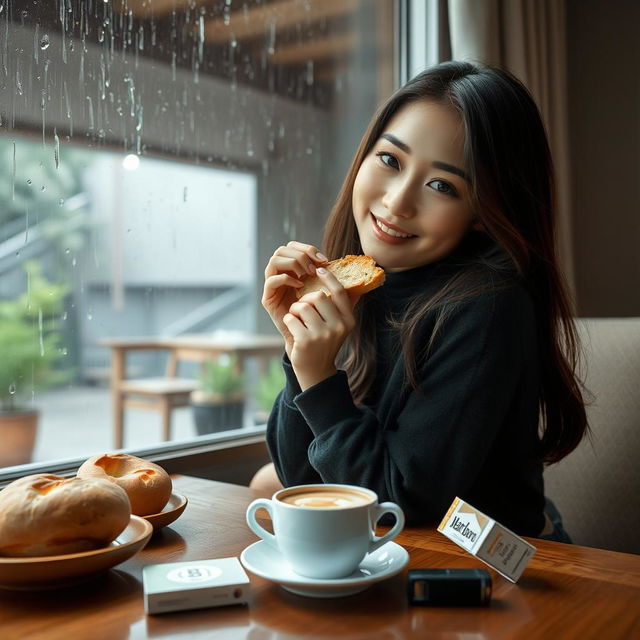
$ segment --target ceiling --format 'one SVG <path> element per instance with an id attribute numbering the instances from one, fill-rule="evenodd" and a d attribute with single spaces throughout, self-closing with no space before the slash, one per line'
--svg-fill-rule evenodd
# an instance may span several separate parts
<path id="1" fill-rule="evenodd" d="M 27 0 L 14 0 L 8 7 L 11 20 L 37 24 L 40 32 L 64 31 L 66 39 L 104 43 L 113 52 L 126 51 L 178 67 L 192 69 L 195 74 L 207 74 L 263 89 L 288 98 L 330 108 L 343 75 L 351 72 L 354 55 L 374 53 L 381 20 L 387 19 L 394 0 L 189 0 L 61 0 L 35 4 Z"/>

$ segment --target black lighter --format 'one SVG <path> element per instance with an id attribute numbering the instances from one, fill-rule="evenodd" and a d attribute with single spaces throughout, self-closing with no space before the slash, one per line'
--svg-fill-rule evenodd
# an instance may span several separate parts
<path id="1" fill-rule="evenodd" d="M 410 604 L 437 606 L 447 605 L 460 606 L 485 606 L 489 604 L 491 598 L 492 584 L 490 573 L 483 569 L 413 569 L 408 572 L 408 596 Z"/>

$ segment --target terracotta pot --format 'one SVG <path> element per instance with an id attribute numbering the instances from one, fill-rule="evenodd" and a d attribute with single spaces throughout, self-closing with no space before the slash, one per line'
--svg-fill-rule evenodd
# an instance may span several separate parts
<path id="1" fill-rule="evenodd" d="M 0 467 L 4 467 L 23 464 L 31 462 L 36 437 L 39 415 L 39 411 L 33 410 L 26 411 L 0 412 L 0 441 L 2 445 L 0 449 Z"/>

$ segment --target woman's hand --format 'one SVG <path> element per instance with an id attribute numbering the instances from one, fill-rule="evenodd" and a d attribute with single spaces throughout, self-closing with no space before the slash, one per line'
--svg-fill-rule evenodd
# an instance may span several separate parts
<path id="1" fill-rule="evenodd" d="M 287 354 L 290 358 L 293 339 L 283 319 L 284 315 L 288 313 L 291 306 L 296 300 L 295 289 L 303 286 L 302 279 L 307 275 L 316 275 L 316 265 L 327 263 L 327 258 L 314 246 L 292 241 L 276 250 L 269 261 L 265 270 L 265 281 L 261 303 L 270 316 L 274 324 L 285 340 L 285 346 Z"/>
<path id="2" fill-rule="evenodd" d="M 300 386 L 303 391 L 336 373 L 335 360 L 338 353 L 348 335 L 355 326 L 353 307 L 357 299 L 352 299 L 337 279 L 325 268 L 317 268 L 317 274 L 331 294 L 329 298 L 324 292 L 315 292 L 307 294 L 291 305 L 288 313 L 284 315 L 283 321 L 292 338 L 292 346 L 288 354 Z"/>

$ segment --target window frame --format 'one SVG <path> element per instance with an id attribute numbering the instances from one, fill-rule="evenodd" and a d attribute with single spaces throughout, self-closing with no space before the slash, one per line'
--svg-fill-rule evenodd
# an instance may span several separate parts
<path id="1" fill-rule="evenodd" d="M 246 484 L 254 471 L 270 460 L 266 445 L 266 424 L 254 427 L 242 428 L 241 433 L 230 431 L 200 437 L 196 440 L 185 442 L 169 442 L 145 448 L 129 449 L 124 448 L 121 451 L 158 463 L 170 473 L 181 473 L 224 481 Z M 49 462 L 37 462 L 5 468 L 0 473 L 0 488 L 17 479 L 28 475 L 44 473 L 67 477 L 74 476 L 79 466 L 86 460 L 87 456 L 83 456 Z"/>

